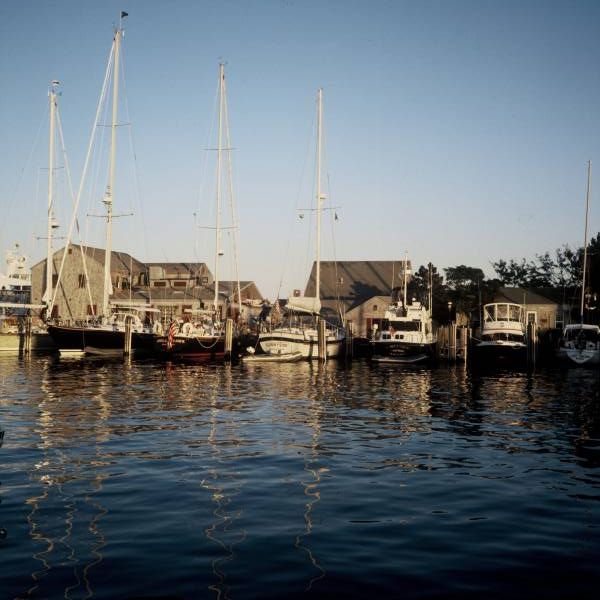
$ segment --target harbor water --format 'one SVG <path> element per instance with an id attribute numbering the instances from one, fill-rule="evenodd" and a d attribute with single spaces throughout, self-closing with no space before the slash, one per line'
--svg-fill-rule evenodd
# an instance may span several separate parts
<path id="1" fill-rule="evenodd" d="M 407 369 L 371 365 L 367 362 L 315 364 L 184 365 L 80 359 L 2 357 L 0 361 L 0 427 L 5 433 L 0 453 L 0 598 L 7 598 L 399 598 L 595 598 L 600 580 L 600 388 L 598 370 L 470 373 L 461 366 Z"/>

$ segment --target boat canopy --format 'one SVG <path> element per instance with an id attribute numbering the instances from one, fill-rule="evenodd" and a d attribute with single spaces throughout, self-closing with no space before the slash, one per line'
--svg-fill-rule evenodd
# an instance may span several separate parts
<path id="1" fill-rule="evenodd" d="M 302 297 L 295 297 L 289 298 L 285 308 L 288 311 L 298 312 L 310 314 L 319 314 L 321 307 L 320 299 L 316 297 L 309 297 L 306 296 Z"/>
<path id="2" fill-rule="evenodd" d="M 493 303 L 484 305 L 484 321 L 487 322 L 507 321 L 524 322 L 524 310 L 521 305 L 509 303 Z"/>

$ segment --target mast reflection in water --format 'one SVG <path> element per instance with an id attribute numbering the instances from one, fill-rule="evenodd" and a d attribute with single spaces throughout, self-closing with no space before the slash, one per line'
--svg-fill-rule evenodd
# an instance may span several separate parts
<path id="1" fill-rule="evenodd" d="M 8 598 L 121 598 L 162 596 L 186 598 L 370 597 L 375 596 L 490 598 L 593 597 L 598 579 L 600 552 L 600 389 L 597 372 L 578 370 L 533 373 L 502 372 L 474 375 L 460 368 L 401 369 L 356 362 L 351 366 L 310 364 L 190 365 L 1 357 L 0 362 L 0 430 L 7 432 L 0 453 L 1 483 L 0 526 L 7 534 L 0 542 L 0 596 Z"/>

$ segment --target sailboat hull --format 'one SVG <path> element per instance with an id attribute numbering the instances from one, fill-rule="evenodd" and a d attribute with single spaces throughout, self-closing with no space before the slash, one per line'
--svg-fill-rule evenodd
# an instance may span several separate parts
<path id="1" fill-rule="evenodd" d="M 125 346 L 125 331 L 120 329 L 48 325 L 48 332 L 61 354 L 68 354 L 79 353 L 105 355 L 123 353 Z M 150 354 L 154 352 L 157 337 L 154 333 L 142 332 L 132 332 L 131 349 L 135 354 Z"/>
<path id="2" fill-rule="evenodd" d="M 280 356 L 283 355 L 293 355 L 300 353 L 304 359 L 318 359 L 318 340 L 316 335 L 310 336 L 303 333 L 297 333 L 286 331 L 274 331 L 269 333 L 260 334 L 259 339 L 261 350 L 267 354 Z M 339 337 L 328 336 L 326 343 L 327 358 L 335 358 L 340 355 L 343 343 L 343 339 Z"/>
<path id="3" fill-rule="evenodd" d="M 168 360 L 199 361 L 219 361 L 237 355 L 237 341 L 234 336 L 232 347 L 232 352 L 226 352 L 224 335 L 214 336 L 208 335 L 206 336 L 175 336 L 170 345 L 167 336 L 163 336 L 157 340 L 156 348 L 161 358 Z"/>

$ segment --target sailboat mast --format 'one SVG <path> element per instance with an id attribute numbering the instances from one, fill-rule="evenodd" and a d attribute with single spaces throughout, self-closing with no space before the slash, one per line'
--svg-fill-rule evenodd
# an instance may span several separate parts
<path id="1" fill-rule="evenodd" d="M 119 21 L 119 26 L 116 30 L 114 39 L 113 70 L 113 86 L 112 109 L 111 138 L 111 145 L 109 167 L 109 179 L 103 201 L 106 207 L 106 236 L 104 270 L 103 299 L 103 306 L 102 315 L 107 316 L 109 313 L 109 296 L 112 288 L 110 266 L 111 266 L 112 244 L 113 199 L 114 193 L 115 167 L 117 138 L 118 116 L 119 69 L 120 63 L 120 48 L 122 36 L 122 29 Z"/>
<path id="2" fill-rule="evenodd" d="M 591 159 L 588 163 L 588 176 L 587 180 L 586 203 L 584 237 L 584 250 L 583 263 L 582 286 L 581 298 L 580 319 L 582 325 L 584 321 L 584 304 L 585 294 L 587 263 L 588 230 L 589 201 L 591 190 Z"/>
<path id="3" fill-rule="evenodd" d="M 322 202 L 324 198 L 321 192 L 321 157 L 322 135 L 322 88 L 319 88 L 317 98 L 317 154 L 316 158 L 317 162 L 316 169 L 316 200 L 317 204 L 316 209 L 316 225 L 317 229 L 316 234 L 316 289 L 315 296 L 319 301 L 320 297 L 320 259 Z"/>
<path id="4" fill-rule="evenodd" d="M 214 302 L 214 309 L 216 315 L 218 310 L 219 276 L 219 260 L 220 252 L 221 224 L 221 180 L 222 158 L 222 140 L 223 102 L 224 74 L 224 66 L 222 62 L 219 66 L 219 111 L 218 134 L 217 163 L 216 200 L 216 225 L 215 229 L 216 233 L 215 246 L 215 272 L 214 283 L 215 287 Z"/>
<path id="5" fill-rule="evenodd" d="M 53 198 L 54 178 L 54 159 L 55 137 L 56 104 L 57 100 L 56 88 L 60 83 L 53 79 L 49 93 L 50 113 L 49 140 L 48 186 L 47 238 L 46 288 L 45 296 L 47 304 L 47 313 L 50 318 L 52 310 L 53 286 L 53 238 L 54 216 Z"/>

